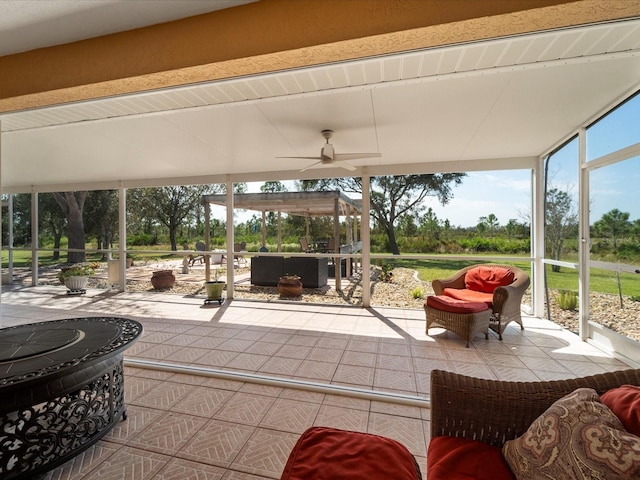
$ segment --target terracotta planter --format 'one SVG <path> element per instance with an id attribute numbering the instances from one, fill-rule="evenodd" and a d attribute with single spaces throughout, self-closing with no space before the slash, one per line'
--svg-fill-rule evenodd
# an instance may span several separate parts
<path id="1" fill-rule="evenodd" d="M 302 295 L 302 291 L 303 285 L 301 281 L 300 277 L 295 276 L 284 276 L 279 278 L 279 281 L 277 286 L 278 292 L 281 297 L 297 297 Z"/>
<path id="2" fill-rule="evenodd" d="M 226 283 L 222 281 L 205 281 L 205 287 L 207 298 L 207 300 L 220 300 L 222 297 L 222 292 Z"/>
<path id="3" fill-rule="evenodd" d="M 153 288 L 159 290 L 171 288 L 175 283 L 175 277 L 172 270 L 162 270 L 158 271 L 154 271 L 152 275 L 151 281 Z"/>

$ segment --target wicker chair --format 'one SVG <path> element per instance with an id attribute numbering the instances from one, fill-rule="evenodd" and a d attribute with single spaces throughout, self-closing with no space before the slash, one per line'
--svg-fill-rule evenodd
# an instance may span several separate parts
<path id="1" fill-rule="evenodd" d="M 522 270 L 516 267 L 510 265 L 494 264 L 483 264 L 481 265 L 473 265 L 462 269 L 452 276 L 444 279 L 436 279 L 431 282 L 435 295 L 442 295 L 445 288 L 458 289 L 465 289 L 465 276 L 468 271 L 479 266 L 496 267 L 507 268 L 514 272 L 514 281 L 510 285 L 496 288 L 493 294 L 492 303 L 490 307 L 492 311 L 492 321 L 489 327 L 497 333 L 502 341 L 502 334 L 510 321 L 516 321 L 520 326 L 522 331 L 524 328 L 521 316 L 521 303 L 522 297 L 530 282 L 529 276 Z"/>
<path id="2" fill-rule="evenodd" d="M 481 379 L 441 370 L 431 370 L 431 417 L 430 422 L 432 439 L 438 436 L 462 437 L 500 447 L 507 441 L 522 435 L 539 415 L 545 412 L 555 401 L 579 388 L 594 388 L 599 395 L 610 389 L 627 384 L 640 386 L 640 369 L 611 372 L 573 379 L 531 382 L 515 382 Z"/>

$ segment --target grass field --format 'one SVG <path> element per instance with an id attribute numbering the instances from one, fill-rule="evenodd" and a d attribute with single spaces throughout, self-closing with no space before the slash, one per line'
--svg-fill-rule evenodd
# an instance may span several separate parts
<path id="1" fill-rule="evenodd" d="M 395 258 L 383 261 L 393 266 L 409 268 L 416 270 L 420 279 L 424 281 L 430 281 L 437 278 L 446 278 L 462 268 L 477 262 L 444 258 L 440 260 L 422 260 Z M 578 291 L 578 271 L 562 267 L 560 272 L 552 272 L 548 265 L 547 270 L 547 277 L 549 288 L 554 289 L 564 289 Z M 611 294 L 618 294 L 617 278 L 614 272 L 597 269 L 592 269 L 590 277 L 590 287 L 592 291 Z M 619 275 L 623 294 L 629 296 L 640 297 L 640 275 L 623 273 Z M 169 250 L 169 245 L 164 246 L 144 247 L 144 250 L 158 250 L 158 253 L 136 253 L 133 249 L 133 256 L 138 260 L 164 258 L 169 258 L 174 255 L 161 252 Z M 31 264 L 31 253 L 27 251 L 14 251 L 14 267 L 24 267 Z M 39 262 L 41 266 L 53 265 L 65 262 L 66 256 L 63 254 L 60 260 L 53 260 L 51 252 L 43 252 L 39 257 Z M 524 261 L 512 263 L 530 274 L 530 262 Z M 102 254 L 87 254 L 87 261 L 101 261 Z M 8 264 L 8 252 L 2 251 L 2 267 L 6 268 Z M 372 260 L 373 265 L 379 264 L 378 260 Z M 482 257 L 478 257 L 479 262 Z"/>

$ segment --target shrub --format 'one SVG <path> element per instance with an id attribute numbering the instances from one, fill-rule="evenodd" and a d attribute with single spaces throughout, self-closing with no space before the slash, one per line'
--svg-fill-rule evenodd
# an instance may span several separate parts
<path id="1" fill-rule="evenodd" d="M 424 292 L 423 288 L 419 286 L 411 290 L 411 292 L 412 298 L 417 299 L 423 298 L 424 296 Z"/>
<path id="2" fill-rule="evenodd" d="M 157 235 L 147 234 L 142 233 L 138 234 L 132 235 L 127 238 L 127 245 L 132 246 L 141 246 L 158 245 L 158 240 Z"/>
<path id="3" fill-rule="evenodd" d="M 381 259 L 377 262 L 382 271 L 381 273 L 381 277 L 383 281 L 387 282 L 391 282 L 393 273 L 392 274 L 393 266 L 391 263 Z"/>
<path id="4" fill-rule="evenodd" d="M 96 269 L 95 262 L 90 263 L 92 264 L 78 264 L 72 265 L 68 267 L 63 267 L 59 273 L 56 277 L 62 281 L 67 278 L 74 276 L 90 276 L 94 274 Z"/>
<path id="5" fill-rule="evenodd" d="M 559 307 L 563 310 L 576 310 L 578 301 L 578 297 L 577 292 L 570 290 L 559 290 L 558 296 L 556 299 Z"/>

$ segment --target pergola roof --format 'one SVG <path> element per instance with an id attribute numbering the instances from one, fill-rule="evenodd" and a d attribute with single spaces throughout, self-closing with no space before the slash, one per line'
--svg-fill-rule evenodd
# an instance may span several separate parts
<path id="1" fill-rule="evenodd" d="M 361 200 L 352 199 L 338 191 L 324 191 L 320 192 L 286 192 L 234 194 L 234 208 L 267 212 L 280 212 L 294 215 L 314 217 L 321 216 L 333 216 L 337 208 L 339 216 L 354 215 L 361 213 Z M 226 195 L 205 195 L 202 202 L 224 206 L 226 205 Z"/>

